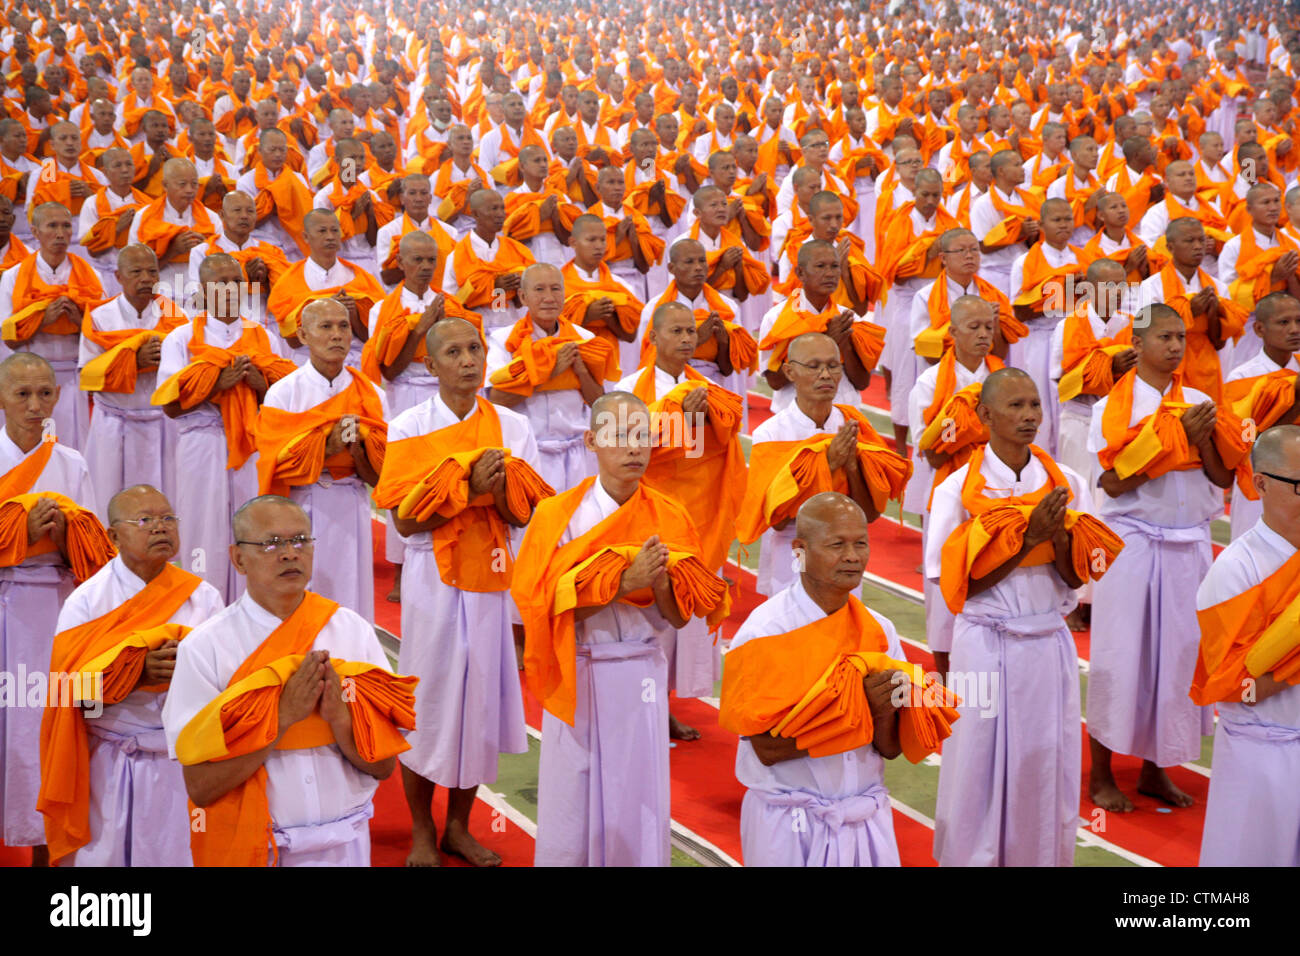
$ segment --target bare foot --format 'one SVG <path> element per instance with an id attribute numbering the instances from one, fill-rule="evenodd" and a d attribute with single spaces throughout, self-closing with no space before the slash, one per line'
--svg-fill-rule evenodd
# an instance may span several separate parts
<path id="1" fill-rule="evenodd" d="M 443 852 L 459 856 L 475 867 L 493 867 L 500 866 L 502 861 L 499 855 L 481 845 L 468 831 L 458 824 L 448 821 L 444 831 L 444 835 L 439 847 Z"/>
<path id="2" fill-rule="evenodd" d="M 1082 609 L 1082 606 L 1078 606 L 1066 617 L 1065 621 L 1070 631 L 1075 632 L 1080 632 L 1088 630 L 1089 626 Z"/>
<path id="3" fill-rule="evenodd" d="M 1144 765 L 1140 774 L 1137 788 L 1139 793 L 1156 798 L 1175 807 L 1190 807 L 1194 802 L 1193 798 L 1175 785 L 1164 770 L 1147 761 Z"/>
<path id="4" fill-rule="evenodd" d="M 685 741 L 690 741 L 699 739 L 701 735 L 699 731 L 683 723 L 670 713 L 669 716 L 669 733 L 670 739 Z"/>
<path id="5" fill-rule="evenodd" d="M 1106 811 L 1124 813 L 1131 812 L 1134 808 L 1133 804 L 1120 790 L 1112 778 L 1101 781 L 1090 781 L 1089 794 L 1090 800 L 1097 806 Z"/>
<path id="6" fill-rule="evenodd" d="M 50 867 L 50 861 L 48 847 L 47 845 L 38 845 L 32 847 L 32 859 L 31 866 L 35 868 L 46 868 Z"/>
<path id="7" fill-rule="evenodd" d="M 387 597 L 387 601 L 394 603 L 401 603 L 401 570 L 399 566 L 394 580 L 394 584 Z"/>
<path id="8" fill-rule="evenodd" d="M 406 867 L 437 867 L 441 865 L 441 861 L 436 845 L 436 835 L 432 833 L 413 832 L 413 842 L 412 849 L 405 862 Z"/>

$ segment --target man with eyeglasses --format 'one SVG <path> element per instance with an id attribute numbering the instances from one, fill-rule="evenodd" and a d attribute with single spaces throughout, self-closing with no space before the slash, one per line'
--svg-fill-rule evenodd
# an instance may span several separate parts
<path id="1" fill-rule="evenodd" d="M 153 486 L 135 485 L 115 494 L 108 504 L 108 534 L 119 554 L 73 592 L 60 610 L 50 667 L 53 674 L 98 673 L 97 699 L 103 706 L 86 711 L 72 702 L 49 699 L 41 733 L 41 793 L 37 807 L 43 814 L 51 861 L 74 866 L 191 866 L 190 821 L 182 772 L 168 757 L 161 716 L 180 641 L 188 631 L 225 608 L 219 592 L 200 577 L 169 563 L 179 553 L 179 522 L 168 499 Z"/>
<path id="2" fill-rule="evenodd" d="M 50 425 L 60 391 L 49 363 L 37 354 L 18 351 L 0 363 L 0 405 L 5 417 L 0 440 L 0 501 L 26 494 L 38 496 L 26 511 L 25 531 L 19 531 L 21 546 L 0 568 L 0 666 L 5 674 L 35 674 L 47 671 L 58 610 L 75 585 L 69 568 L 68 523 L 64 505 L 50 495 L 61 495 L 93 513 L 98 511 L 87 467 L 80 453 L 57 441 Z M 36 807 L 40 779 L 39 740 L 41 713 L 40 708 L 0 706 L 0 815 L 3 819 L 3 842 L 10 847 L 33 846 L 33 865 L 46 865 L 44 826 Z"/>
<path id="3" fill-rule="evenodd" d="M 394 677 L 372 625 L 353 612 L 306 589 L 313 572 L 315 552 L 312 523 L 303 508 L 280 496 L 264 495 L 246 502 L 232 517 L 231 561 L 248 584 L 239 600 L 199 626 L 180 643 L 163 718 L 169 752 L 180 761 L 191 806 L 191 848 L 196 866 L 369 866 L 370 860 L 369 822 L 375 788 L 394 770 L 395 754 L 407 748 L 400 732 L 414 727 L 413 678 Z M 241 736 L 229 737 L 223 719 L 231 720 Z"/>
<path id="4" fill-rule="evenodd" d="M 821 491 L 840 490 L 859 505 L 869 522 L 877 519 L 889 497 L 899 497 L 912 468 L 905 458 L 888 449 L 857 406 L 838 402 L 837 395 L 844 368 L 836 341 L 823 333 L 806 333 L 792 341 L 781 370 L 794 391 L 794 401 L 755 429 L 750 457 L 750 476 L 736 530 L 742 542 L 748 544 L 761 536 L 756 591 L 770 598 L 796 581 L 801 557 L 793 552 L 794 514 L 798 503 Z M 765 504 L 776 485 L 797 472 L 788 469 L 796 458 L 810 454 L 824 455 L 824 465 L 797 474 L 807 474 L 808 480 L 789 501 L 782 502 L 782 517 L 770 522 Z M 893 481 L 873 479 L 874 475 L 892 476 Z M 875 467 L 863 468 L 863 460 L 873 462 Z"/>
<path id="5" fill-rule="evenodd" d="M 1250 406 L 1248 417 L 1252 420 L 1257 434 L 1274 425 L 1294 424 L 1300 415 L 1300 300 L 1286 292 L 1273 292 L 1261 298 L 1255 307 L 1253 330 L 1262 343 L 1261 351 L 1252 358 L 1237 365 L 1225 379 L 1224 392 L 1226 401 L 1236 406 L 1238 402 L 1247 401 Z M 1236 540 L 1259 519 L 1262 507 L 1259 499 L 1248 496 L 1239 480 L 1233 487 L 1230 511 L 1231 539 Z"/>
<path id="6" fill-rule="evenodd" d="M 1262 518 L 1220 553 L 1196 593 L 1201 645 L 1190 695 L 1197 704 L 1216 705 L 1219 714 L 1199 862 L 1201 866 L 1300 866 L 1300 805 L 1293 797 L 1300 782 L 1300 693 L 1297 689 L 1295 619 L 1300 609 L 1300 426 L 1279 425 L 1262 432 L 1251 449 L 1252 485 L 1262 504 Z"/>

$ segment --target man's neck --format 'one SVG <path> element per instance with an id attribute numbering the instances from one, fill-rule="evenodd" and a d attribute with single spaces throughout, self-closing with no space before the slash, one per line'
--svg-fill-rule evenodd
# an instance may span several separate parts
<path id="1" fill-rule="evenodd" d="M 178 214 L 183 214 L 189 211 L 189 206 L 178 205 L 171 197 L 168 197 L 167 204 Z"/>
<path id="2" fill-rule="evenodd" d="M 40 257 L 53 269 L 59 268 L 66 261 L 66 253 L 60 255 L 56 258 L 52 252 L 42 247 L 39 251 Z"/>
<path id="3" fill-rule="evenodd" d="M 330 271 L 337 263 L 337 256 L 331 256 L 327 257 L 323 254 L 319 254 L 312 252 L 308 258 L 325 272 Z"/>
<path id="4" fill-rule="evenodd" d="M 1162 394 L 1168 389 L 1172 379 L 1172 373 L 1158 370 L 1139 362 L 1136 368 L 1137 377 L 1155 389 Z"/>
<path id="5" fill-rule="evenodd" d="M 1016 473 L 1017 480 L 1019 480 L 1023 470 L 1029 463 L 1031 455 L 1028 443 L 1022 444 L 1004 440 L 995 435 L 991 437 L 988 444 L 990 449 L 999 459 Z"/>
<path id="6" fill-rule="evenodd" d="M 1262 225 L 1254 221 L 1252 224 L 1254 231 L 1270 240 L 1274 238 L 1276 231 L 1276 224 L 1269 226 Z"/>
<path id="7" fill-rule="evenodd" d="M 453 389 L 445 383 L 440 383 L 440 396 L 443 402 L 459 419 L 463 420 L 476 408 L 476 390 L 472 389 L 468 390 Z"/>
<path id="8" fill-rule="evenodd" d="M 1195 278 L 1199 270 L 1199 263 L 1192 265 L 1184 265 L 1175 261 L 1174 266 L 1176 271 L 1184 281 L 1190 281 Z"/>
<path id="9" fill-rule="evenodd" d="M 142 294 L 138 293 L 129 293 L 123 292 L 122 297 L 138 315 L 142 315 L 152 301 L 152 294 L 148 291 Z"/>
<path id="10" fill-rule="evenodd" d="M 1126 228 L 1122 226 L 1110 226 L 1108 225 L 1103 227 L 1103 233 L 1112 241 L 1117 242 L 1121 242 L 1127 238 Z"/>
<path id="11" fill-rule="evenodd" d="M 1276 365 L 1280 368 L 1286 367 L 1290 362 L 1294 354 L 1284 348 L 1278 348 L 1264 343 L 1262 349 L 1266 356 Z"/>
<path id="12" fill-rule="evenodd" d="M 312 365 L 314 369 L 331 383 L 343 372 L 344 361 L 327 361 L 320 359 L 313 355 L 310 359 Z"/>
<path id="13" fill-rule="evenodd" d="M 1266 513 L 1262 518 L 1264 524 L 1294 547 L 1300 550 L 1300 527 L 1293 522 L 1271 520 Z"/>
<path id="14" fill-rule="evenodd" d="M 681 378 L 687 364 L 685 361 L 678 363 L 671 359 L 667 358 L 660 353 L 657 353 L 656 362 L 656 368 L 671 376 L 675 380 Z"/>
<path id="15" fill-rule="evenodd" d="M 720 226 L 707 224 L 703 219 L 699 220 L 701 232 L 712 240 L 716 240 L 719 236 L 721 232 Z"/>
<path id="16" fill-rule="evenodd" d="M 970 287 L 975 280 L 975 273 L 964 274 L 960 274 L 950 271 L 947 274 L 950 281 L 965 289 Z"/>
<path id="17" fill-rule="evenodd" d="M 574 262 L 576 268 L 585 273 L 592 274 L 598 272 L 603 261 L 604 260 L 598 259 L 593 262 L 586 262 L 576 256 Z"/>
<path id="18" fill-rule="evenodd" d="M 534 315 L 529 311 L 529 316 L 535 328 L 541 331 L 547 336 L 553 336 L 558 330 L 559 325 L 558 318 L 553 317 L 545 319 Z"/>
<path id="19" fill-rule="evenodd" d="M 824 426 L 833 409 L 833 396 L 824 400 L 806 399 L 796 393 L 796 403 L 800 410 L 819 428 Z"/>
<path id="20" fill-rule="evenodd" d="M 483 228 L 476 224 L 473 232 L 485 243 L 490 245 L 497 239 L 497 232 Z"/>
<path id="21" fill-rule="evenodd" d="M 621 480 L 601 473 L 598 479 L 602 487 L 609 496 L 620 505 L 624 504 L 636 491 L 639 484 L 639 479 L 631 480 Z"/>
<path id="22" fill-rule="evenodd" d="M 248 588 L 248 595 L 259 606 L 282 621 L 287 620 L 298 608 L 305 596 L 305 591 L 283 596 L 261 593 L 253 588 Z"/>
<path id="23" fill-rule="evenodd" d="M 430 282 L 412 278 L 406 278 L 403 282 L 403 288 L 408 292 L 422 299 L 428 291 L 430 286 Z"/>
<path id="24" fill-rule="evenodd" d="M 818 314 L 825 311 L 831 303 L 832 294 L 827 294 L 811 291 L 804 287 L 804 295 L 809 304 L 817 310 Z"/>
<path id="25" fill-rule="evenodd" d="M 21 430 L 17 425 L 10 421 L 6 421 L 5 426 L 6 433 L 12 442 L 25 454 L 29 453 L 39 445 L 43 437 L 42 430 L 38 428 L 30 431 Z"/>
<path id="26" fill-rule="evenodd" d="M 544 178 L 540 177 L 532 178 L 524 175 L 523 181 L 528 192 L 535 193 L 540 193 L 544 191 L 545 182 Z"/>
<path id="27" fill-rule="evenodd" d="M 954 346 L 954 355 L 956 362 L 966 369 L 971 372 L 976 372 L 979 368 L 986 360 L 986 355 L 982 355 L 975 353 L 967 353 Z"/>
<path id="28" fill-rule="evenodd" d="M 138 561 L 123 553 L 121 555 L 124 566 L 144 582 L 149 583 L 161 574 L 168 562 L 163 560 Z"/>
<path id="29" fill-rule="evenodd" d="M 805 591 L 815 604 L 829 616 L 844 607 L 852 593 L 852 589 L 836 588 L 813 581 L 807 573 L 801 573 L 801 580 Z"/>

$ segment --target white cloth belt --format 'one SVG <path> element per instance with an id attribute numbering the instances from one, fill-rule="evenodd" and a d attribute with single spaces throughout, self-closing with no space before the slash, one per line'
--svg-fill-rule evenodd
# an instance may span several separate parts
<path id="1" fill-rule="evenodd" d="M 646 643 L 617 641 L 611 642 L 580 644 L 576 646 L 576 655 L 588 657 L 595 663 L 605 660 L 625 660 L 648 657 L 663 653 L 658 644 L 651 642 Z"/>
<path id="2" fill-rule="evenodd" d="M 1106 523 L 1123 539 L 1130 534 L 1140 535 L 1154 542 L 1170 544 L 1189 544 L 1210 543 L 1210 522 L 1206 521 L 1198 525 L 1182 528 L 1171 528 L 1155 525 L 1129 515 L 1117 514 L 1104 515 Z"/>
<path id="3" fill-rule="evenodd" d="M 66 579 L 71 579 L 71 571 L 60 564 L 45 564 L 23 565 L 0 568 L 0 582 L 12 582 L 26 584 L 57 584 Z"/>
<path id="4" fill-rule="evenodd" d="M 1245 738 L 1272 743 L 1300 742 L 1300 728 L 1288 727 L 1281 725 L 1269 723 L 1241 723 L 1225 719 L 1221 713 L 1220 717 L 1224 730 L 1229 736 Z"/>
<path id="5" fill-rule="evenodd" d="M 842 826 L 865 823 L 879 811 L 888 811 L 890 806 L 887 789 L 881 783 L 876 783 L 862 793 L 842 798 L 827 798 L 804 791 L 791 791 L 776 793 L 758 790 L 751 791 L 766 804 L 773 807 L 799 809 L 833 831 L 838 831 Z"/>
<path id="6" fill-rule="evenodd" d="M 578 433 L 566 439 L 550 438 L 537 438 L 537 445 L 540 452 L 548 454 L 557 454 L 564 453 L 573 448 L 583 446 L 583 433 Z"/>
<path id="7" fill-rule="evenodd" d="M 367 802 L 364 806 L 356 809 L 335 820 L 321 823 L 287 827 L 272 826 L 276 845 L 283 851 L 298 852 L 319 852 L 352 843 L 368 825 L 368 821 L 373 815 L 373 803 Z"/>
<path id="8" fill-rule="evenodd" d="M 996 631 L 1000 636 L 1007 637 L 1039 638 L 1054 636 L 1065 627 L 1064 619 L 1059 613 L 1051 612 L 1015 618 L 999 618 L 963 613 L 958 616 L 976 626 Z"/>
<path id="9" fill-rule="evenodd" d="M 97 727 L 94 721 L 87 721 L 87 728 L 90 735 L 114 747 L 129 756 L 139 752 L 150 753 L 167 754 L 168 750 L 165 735 L 161 728 L 154 730 L 143 730 L 137 734 L 124 734 Z"/>
<path id="10" fill-rule="evenodd" d="M 126 421 L 142 423 L 156 423 L 162 420 L 165 415 L 162 406 L 152 406 L 148 408 L 139 409 L 125 408 L 100 401 L 95 401 L 94 413 L 98 415 L 105 415 Z"/>
<path id="11" fill-rule="evenodd" d="M 223 422 L 219 412 L 212 414 L 191 411 L 175 419 L 179 433 L 183 434 L 202 429 L 223 430 Z"/>

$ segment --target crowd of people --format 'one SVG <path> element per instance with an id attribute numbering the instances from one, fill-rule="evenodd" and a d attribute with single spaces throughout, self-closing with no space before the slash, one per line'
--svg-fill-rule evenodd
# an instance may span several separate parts
<path id="1" fill-rule="evenodd" d="M 500 755 L 527 752 L 524 693 L 542 703 L 536 865 L 668 865 L 670 858 L 670 743 L 700 736 L 670 713 L 670 699 L 720 696 L 719 725 L 739 737 L 734 772 L 746 791 L 738 826 L 746 865 L 899 865 L 883 761 L 941 756 L 933 852 L 940 865 L 1072 865 L 1082 790 L 1105 813 L 1134 809 L 1110 770 L 1113 752 L 1143 760 L 1137 790 L 1178 810 L 1193 803 L 1165 772 L 1215 744 L 1200 863 L 1300 866 L 1300 160 L 1296 71 L 1300 21 L 1280 3 L 864 1 L 843 4 L 522 0 L 502 6 L 413 3 L 10 0 L 0 17 L 0 409 L 0 677 L 0 809 L 6 846 L 31 846 L 36 865 L 369 865 L 374 790 L 398 766 L 413 825 L 408 866 L 503 862 L 470 832 L 477 787 L 496 781 Z M 861 601 L 871 526 L 891 509 L 921 516 L 927 668 L 909 660 L 893 622 Z M 377 533 L 402 618 L 395 665 L 375 635 Z M 736 543 L 757 549 L 757 609 L 738 615 Z M 1085 785 L 1078 650 L 1072 632 L 1090 628 Z M 1228 514 L 1232 541 L 1214 558 L 1210 525 Z M 992 707 L 961 698 L 988 677 Z M 431 808 L 447 789 L 441 834 Z"/>

